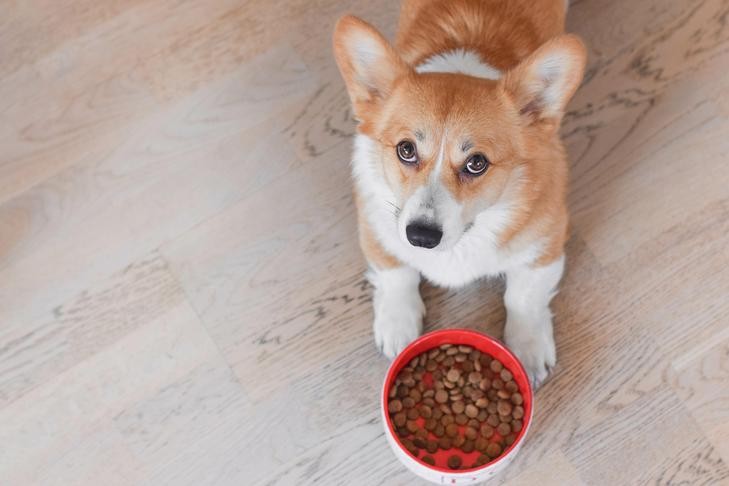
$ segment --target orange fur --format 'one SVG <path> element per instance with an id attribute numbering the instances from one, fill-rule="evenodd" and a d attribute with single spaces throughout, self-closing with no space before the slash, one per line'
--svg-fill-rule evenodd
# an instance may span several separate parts
<path id="1" fill-rule="evenodd" d="M 443 184 L 463 206 L 466 217 L 472 217 L 499 199 L 509 182 L 518 177 L 522 184 L 512 200 L 515 211 L 507 228 L 500 236 L 501 245 L 507 246 L 516 241 L 544 241 L 544 248 L 534 265 L 546 265 L 561 256 L 567 236 L 568 218 L 566 204 L 568 169 L 565 154 L 557 133 L 563 106 L 555 111 L 534 93 L 540 89 L 537 64 L 556 49 L 576 67 L 565 78 L 565 104 L 581 80 L 585 53 L 581 42 L 573 36 L 562 36 L 565 12 L 563 0 L 405 0 L 403 4 L 395 49 L 371 27 L 357 18 L 344 17 L 335 30 L 335 55 L 352 100 L 355 114 L 360 121 L 359 131 L 378 141 L 382 147 L 382 161 L 388 184 L 406 198 L 427 181 L 434 169 L 443 136 L 447 132 L 446 161 L 440 175 Z M 504 79 L 496 81 L 449 73 L 416 73 L 412 68 L 432 56 L 456 48 L 466 48 L 477 52 L 484 61 L 505 72 Z M 361 242 L 367 258 L 380 265 L 394 265 L 398 261 L 381 247 L 360 213 Z M 351 44 L 363 37 L 362 31 L 375 37 L 364 57 L 374 50 L 382 59 L 376 69 L 363 73 L 351 55 Z M 421 162 L 416 166 L 401 164 L 394 149 L 402 139 L 416 140 L 416 130 L 425 135 L 417 144 Z M 475 178 L 463 177 L 462 168 L 468 154 L 483 152 L 492 163 L 486 174 Z M 469 141 L 473 148 L 463 152 L 463 141 Z"/>

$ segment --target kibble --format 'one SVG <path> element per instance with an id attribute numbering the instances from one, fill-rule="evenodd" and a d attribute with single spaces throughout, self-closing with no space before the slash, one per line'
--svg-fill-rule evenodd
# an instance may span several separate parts
<path id="1" fill-rule="evenodd" d="M 414 357 L 399 373 L 388 393 L 387 410 L 400 443 L 412 455 L 420 458 L 426 464 L 454 469 L 479 467 L 498 457 L 515 442 L 523 428 L 524 400 L 512 372 L 497 359 L 470 346 L 445 344 Z M 462 454 L 468 454 L 476 450 L 479 457 L 464 464 Z M 441 455 L 438 451 L 454 451 L 447 455 Z"/>

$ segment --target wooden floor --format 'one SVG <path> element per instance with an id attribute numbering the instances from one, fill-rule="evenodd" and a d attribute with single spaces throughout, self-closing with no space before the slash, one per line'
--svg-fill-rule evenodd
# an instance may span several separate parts
<path id="1" fill-rule="evenodd" d="M 2 485 L 53 484 L 241 485 L 246 484 L 419 485 L 388 449 L 378 414 L 378 393 L 387 365 L 373 345 L 371 295 L 357 243 L 348 163 L 354 124 L 329 45 L 333 21 L 346 11 L 361 15 L 392 36 L 398 11 L 393 0 L 192 1 L 174 0 L 6 0 L 0 2 L 0 477 Z M 531 485 L 729 484 L 729 0 L 574 0 L 567 28 L 583 36 L 591 51 L 586 81 L 571 105 L 562 131 L 572 160 L 572 237 L 568 246 L 568 270 L 554 305 L 559 362 L 553 378 L 538 393 L 533 428 L 517 460 L 496 483 Z M 459 293 L 426 287 L 427 330 L 458 324 L 502 336 L 502 282 L 486 282 Z"/>

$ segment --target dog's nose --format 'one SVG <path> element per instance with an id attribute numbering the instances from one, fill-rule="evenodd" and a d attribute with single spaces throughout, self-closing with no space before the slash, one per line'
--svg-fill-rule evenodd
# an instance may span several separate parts
<path id="1" fill-rule="evenodd" d="M 406 228 L 406 235 L 409 242 L 414 246 L 429 248 L 433 248 L 437 246 L 441 240 L 443 233 L 438 227 L 415 223 L 413 224 L 409 224 Z"/>

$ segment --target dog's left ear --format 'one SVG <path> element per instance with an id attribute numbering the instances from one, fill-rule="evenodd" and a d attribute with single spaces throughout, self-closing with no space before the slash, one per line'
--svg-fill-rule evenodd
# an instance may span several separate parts
<path id="1" fill-rule="evenodd" d="M 568 34 L 556 37 L 548 41 L 514 68 L 506 73 L 501 82 L 504 89 L 514 102 L 520 114 L 527 124 L 547 122 L 554 127 L 558 127 L 566 105 L 582 81 L 586 59 L 586 50 L 581 40 L 576 36 Z"/>
<path id="2" fill-rule="evenodd" d="M 333 39 L 335 58 L 346 85 L 356 117 L 361 120 L 369 109 L 378 108 L 391 93 L 397 79 L 412 72 L 411 67 L 404 62 L 385 38 L 369 24 L 353 16 L 345 16 L 339 20 L 335 28 Z"/>

